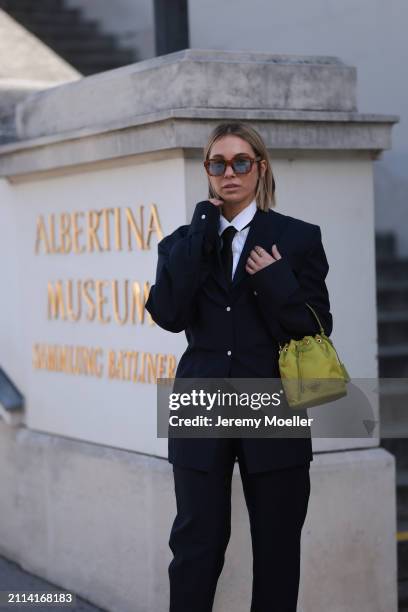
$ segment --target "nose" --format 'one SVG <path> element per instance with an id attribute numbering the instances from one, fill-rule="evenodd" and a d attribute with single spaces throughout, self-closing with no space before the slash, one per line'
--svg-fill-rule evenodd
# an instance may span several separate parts
<path id="1" fill-rule="evenodd" d="M 226 177 L 235 176 L 234 169 L 233 171 L 232 165 L 228 164 L 225 170 L 224 175 Z"/>

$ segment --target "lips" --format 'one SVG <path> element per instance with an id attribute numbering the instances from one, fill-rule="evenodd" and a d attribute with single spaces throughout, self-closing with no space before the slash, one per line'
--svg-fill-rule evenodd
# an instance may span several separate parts
<path id="1" fill-rule="evenodd" d="M 239 187 L 239 185 L 230 183 L 231 184 L 227 184 L 222 187 L 224 188 L 235 188 Z"/>

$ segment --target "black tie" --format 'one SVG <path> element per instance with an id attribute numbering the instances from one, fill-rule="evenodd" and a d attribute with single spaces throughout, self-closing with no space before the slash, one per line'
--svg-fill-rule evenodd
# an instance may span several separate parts
<path id="1" fill-rule="evenodd" d="M 237 231 L 235 227 L 231 225 L 224 230 L 222 234 L 222 240 L 221 259 L 228 283 L 230 284 L 232 281 L 232 270 L 233 260 L 232 247 L 232 243 L 234 236 Z"/>

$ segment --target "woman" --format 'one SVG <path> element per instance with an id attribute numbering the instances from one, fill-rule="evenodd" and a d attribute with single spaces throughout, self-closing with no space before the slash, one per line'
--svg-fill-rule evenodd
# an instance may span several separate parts
<path id="1" fill-rule="evenodd" d="M 328 268 L 319 226 L 275 211 L 275 183 L 265 144 L 256 130 L 244 123 L 222 123 L 215 128 L 204 150 L 204 162 L 209 184 L 209 199 L 197 203 L 190 225 L 181 226 L 159 243 L 156 280 L 145 306 L 159 326 L 171 332 L 185 331 L 188 345 L 178 365 L 176 378 L 279 378 L 278 342 L 319 333 L 317 323 L 306 302 L 316 310 L 328 337 L 332 330 L 332 318 L 325 280 Z M 251 612 L 296 612 L 300 565 L 300 537 L 307 510 L 310 491 L 309 467 L 313 457 L 310 436 L 292 438 L 169 438 L 169 460 L 173 465 L 177 512 L 170 535 L 169 545 L 174 555 L 169 567 L 170 589 L 170 612 L 210 612 L 230 535 L 231 482 L 234 463 L 237 456 L 250 521 L 253 556 L 253 582 Z"/>

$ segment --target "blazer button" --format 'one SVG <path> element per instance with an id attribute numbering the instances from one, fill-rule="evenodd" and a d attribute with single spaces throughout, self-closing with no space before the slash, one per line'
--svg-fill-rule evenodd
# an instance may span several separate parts
<path id="1" fill-rule="evenodd" d="M 205 213 L 204 215 L 203 213 L 201 216 L 201 219 L 205 219 L 206 217 Z"/>
<path id="2" fill-rule="evenodd" d="M 226 308 L 226 311 L 230 311 L 231 309 L 230 305 L 229 307 L 228 305 Z"/>
<path id="3" fill-rule="evenodd" d="M 255 289 L 253 293 L 254 295 L 258 295 L 257 291 Z"/>
<path id="4" fill-rule="evenodd" d="M 228 350 L 227 353 L 228 356 L 230 356 L 232 352 L 230 351 L 232 350 Z"/>

